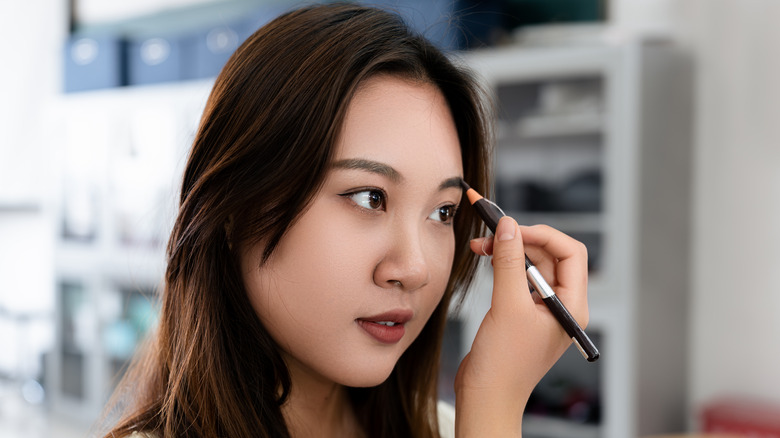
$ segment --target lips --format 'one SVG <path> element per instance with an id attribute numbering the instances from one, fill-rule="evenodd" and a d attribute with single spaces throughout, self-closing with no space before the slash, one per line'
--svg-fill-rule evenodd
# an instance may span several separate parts
<path id="1" fill-rule="evenodd" d="M 377 341 L 384 344 L 394 344 L 400 341 L 403 337 L 405 333 L 405 324 L 412 319 L 414 313 L 410 310 L 397 310 L 393 311 L 357 319 L 358 325 L 369 335 Z"/>

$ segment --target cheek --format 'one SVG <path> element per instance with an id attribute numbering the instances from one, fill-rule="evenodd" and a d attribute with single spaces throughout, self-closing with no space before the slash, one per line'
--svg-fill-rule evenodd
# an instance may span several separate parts
<path id="1" fill-rule="evenodd" d="M 242 255 L 241 268 L 243 281 L 250 303 L 258 316 L 265 325 L 268 323 L 267 318 L 271 308 L 273 290 L 269 276 L 264 274 L 265 267 L 261 267 L 261 257 L 262 249 L 255 249 Z"/>
<path id="2" fill-rule="evenodd" d="M 432 265 L 436 271 L 438 280 L 444 283 L 445 287 L 448 282 L 453 264 L 455 252 L 455 236 L 450 232 L 446 238 L 441 238 L 437 239 L 436 244 L 428 250 L 431 255 Z"/>
<path id="3" fill-rule="evenodd" d="M 425 300 L 424 305 L 429 317 L 438 305 L 444 295 L 448 283 L 450 278 L 454 255 L 454 238 L 450 238 L 443 248 L 441 244 L 441 240 L 437 240 L 438 244 L 429 250 L 429 264 L 431 271 L 431 284 L 427 291 L 421 295 L 421 299 Z"/>
<path id="4" fill-rule="evenodd" d="M 304 215 L 296 225 L 289 230 L 266 263 L 260 267 L 259 258 L 262 249 L 257 249 L 243 257 L 242 265 L 244 280 L 251 304 L 265 326 L 273 332 L 285 331 L 302 320 L 316 320 L 328 325 L 328 321 L 322 319 L 322 314 L 340 314 L 349 310 L 348 303 L 358 303 L 364 298 L 358 292 L 365 291 L 377 256 L 377 233 L 361 233 L 354 228 L 350 231 L 344 228 L 343 221 L 322 221 L 311 217 L 329 217 L 320 215 Z"/>

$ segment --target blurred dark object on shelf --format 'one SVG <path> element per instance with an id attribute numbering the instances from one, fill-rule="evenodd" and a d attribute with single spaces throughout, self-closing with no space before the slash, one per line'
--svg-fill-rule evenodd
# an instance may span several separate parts
<path id="1" fill-rule="evenodd" d="M 496 181 L 496 202 L 505 210 L 525 212 L 600 212 L 602 208 L 602 192 L 603 188 L 601 171 L 597 169 L 588 169 L 576 173 L 561 182 L 552 182 L 524 179 L 513 181 L 502 179 Z"/>
<path id="2" fill-rule="evenodd" d="M 573 176 L 568 179 L 557 191 L 557 200 L 558 208 L 563 211 L 590 212 L 597 212 L 602 210 L 602 173 L 598 170 L 587 170 Z"/>
<path id="3" fill-rule="evenodd" d="M 547 24 L 578 23 L 588 23 L 606 21 L 607 0 L 505 0 L 504 4 L 506 20 L 504 26 L 510 29 L 527 26 Z"/>
<path id="4" fill-rule="evenodd" d="M 586 246 L 588 253 L 588 272 L 596 272 L 600 270 L 603 250 L 603 234 L 599 232 L 567 232 L 566 234 L 582 243 Z"/>
<path id="5" fill-rule="evenodd" d="M 559 418 L 581 424 L 599 424 L 601 420 L 602 409 L 601 392 L 601 362 L 589 364 L 585 367 L 581 366 L 582 357 L 577 349 L 572 346 L 564 354 L 561 358 L 542 379 L 531 394 L 526 407 L 527 414 Z M 597 330 L 589 329 L 589 334 L 598 345 L 603 345 L 601 333 Z"/>

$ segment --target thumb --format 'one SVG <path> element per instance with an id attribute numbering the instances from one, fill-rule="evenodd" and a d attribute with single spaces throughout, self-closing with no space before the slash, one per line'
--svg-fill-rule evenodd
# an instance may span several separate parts
<path id="1" fill-rule="evenodd" d="M 523 242 L 519 226 L 513 218 L 506 216 L 501 218 L 497 226 L 493 246 L 493 257 L 494 285 L 492 299 L 492 306 L 499 311 L 505 309 L 510 312 L 515 311 L 518 306 L 529 306 L 533 304 L 533 299 L 529 292 L 526 276 L 525 255 Z"/>

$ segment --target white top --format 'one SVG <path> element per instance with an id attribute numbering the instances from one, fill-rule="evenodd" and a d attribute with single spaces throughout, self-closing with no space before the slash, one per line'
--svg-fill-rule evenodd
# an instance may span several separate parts
<path id="1" fill-rule="evenodd" d="M 443 401 L 438 401 L 437 405 L 439 428 L 440 438 L 455 438 L 455 407 Z"/>
<path id="2" fill-rule="evenodd" d="M 438 420 L 439 426 L 440 438 L 455 438 L 455 408 L 451 405 L 442 401 L 438 401 L 437 406 Z M 141 432 L 135 432 L 129 437 L 134 438 L 155 438 L 153 434 Z"/>

